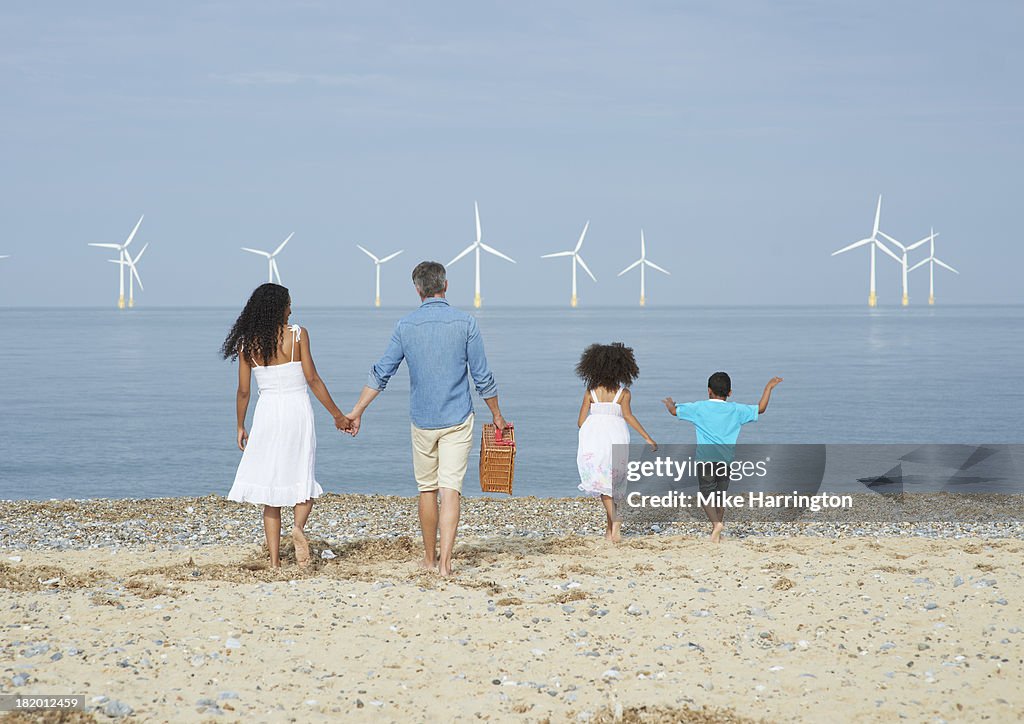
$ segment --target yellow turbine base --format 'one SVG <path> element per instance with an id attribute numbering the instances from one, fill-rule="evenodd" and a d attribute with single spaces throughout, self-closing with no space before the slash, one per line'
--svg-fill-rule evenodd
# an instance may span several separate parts
<path id="1" fill-rule="evenodd" d="M 645 298 L 646 297 L 642 296 L 640 298 L 640 306 L 645 306 Z"/>
<path id="2" fill-rule="evenodd" d="M 118 308 L 120 309 L 124 309 L 125 307 L 125 301 L 123 296 L 120 296 L 118 302 Z"/>
<path id="3" fill-rule="evenodd" d="M 876 293 L 872 292 L 869 295 L 868 303 L 869 307 L 877 307 L 877 298 Z"/>
<path id="4" fill-rule="evenodd" d="M 133 299 L 129 299 L 128 306 L 129 308 L 133 308 L 134 306 L 134 301 Z"/>
<path id="5" fill-rule="evenodd" d="M 935 299 L 933 295 L 929 295 L 929 299 L 928 304 L 930 305 L 934 305 L 935 301 Z"/>
<path id="6" fill-rule="evenodd" d="M 577 299 L 576 295 L 573 295 L 571 299 L 571 307 L 573 307 L 573 308 L 577 307 Z"/>
<path id="7" fill-rule="evenodd" d="M 480 308 L 482 304 L 481 300 L 481 296 L 479 294 L 475 294 L 474 303 L 474 307 L 476 308 Z"/>
<path id="8" fill-rule="evenodd" d="M 908 306 L 909 304 L 909 299 L 908 295 L 904 294 L 902 298 L 902 306 Z"/>
<path id="9" fill-rule="evenodd" d="M 378 297 L 376 297 L 375 301 L 375 305 L 376 307 L 380 307 L 381 305 L 380 298 Z"/>

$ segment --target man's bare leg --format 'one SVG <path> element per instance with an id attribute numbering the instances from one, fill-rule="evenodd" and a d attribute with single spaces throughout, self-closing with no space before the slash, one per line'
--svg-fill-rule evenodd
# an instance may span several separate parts
<path id="1" fill-rule="evenodd" d="M 292 535 L 295 548 L 296 560 L 299 566 L 308 566 L 310 562 L 310 551 L 308 541 L 304 534 L 304 528 L 313 506 L 313 499 L 294 505 L 294 516 L 295 522 Z"/>
<path id="2" fill-rule="evenodd" d="M 720 537 L 723 526 L 722 519 L 724 512 L 724 508 L 707 504 L 702 506 L 709 520 L 712 524 L 711 542 L 716 543 L 720 543 Z"/>
<path id="3" fill-rule="evenodd" d="M 438 523 L 438 491 L 420 492 L 418 506 L 424 551 L 424 558 L 420 565 L 423 570 L 434 570 L 437 566 L 436 550 Z"/>
<path id="4" fill-rule="evenodd" d="M 451 575 L 451 559 L 460 516 L 461 502 L 461 494 L 457 490 L 446 488 L 441 493 L 440 516 L 440 548 L 439 573 L 446 578 Z"/>
<path id="5" fill-rule="evenodd" d="M 263 521 L 266 541 L 269 553 L 271 567 L 276 568 L 280 567 L 279 551 L 281 524 L 280 516 L 282 508 L 265 505 L 263 508 Z"/>

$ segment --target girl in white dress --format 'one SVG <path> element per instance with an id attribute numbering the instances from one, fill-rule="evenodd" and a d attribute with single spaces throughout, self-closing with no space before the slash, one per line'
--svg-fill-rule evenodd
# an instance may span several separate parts
<path id="1" fill-rule="evenodd" d="M 309 389 L 332 415 L 339 430 L 350 431 L 352 423 L 335 404 L 317 372 L 311 355 L 308 330 L 297 325 L 289 325 L 291 302 L 288 289 L 268 282 L 254 291 L 225 341 L 221 351 L 225 359 L 237 359 L 239 363 L 237 398 L 237 444 L 243 453 L 228 498 L 235 501 L 262 504 L 264 529 L 272 567 L 280 567 L 281 506 L 294 506 L 293 538 L 297 563 L 302 566 L 310 564 L 310 550 L 303 531 L 315 499 L 324 492 L 315 479 L 315 456 L 316 442 L 313 414 L 308 393 Z M 259 394 L 253 418 L 251 434 L 246 431 L 245 422 L 250 396 L 250 378 L 254 370 Z"/>
<path id="2" fill-rule="evenodd" d="M 621 540 L 620 521 L 614 519 L 613 483 L 622 483 L 625 470 L 613 467 L 613 445 L 629 445 L 630 439 L 629 426 L 633 427 L 655 451 L 658 447 L 631 411 L 631 394 L 628 386 L 640 375 L 632 350 L 617 342 L 609 345 L 593 344 L 585 350 L 576 368 L 576 373 L 584 382 L 586 387 L 578 419 L 579 439 L 577 461 L 581 482 L 578 488 L 589 495 L 601 498 L 606 514 L 606 539 L 616 543 Z"/>

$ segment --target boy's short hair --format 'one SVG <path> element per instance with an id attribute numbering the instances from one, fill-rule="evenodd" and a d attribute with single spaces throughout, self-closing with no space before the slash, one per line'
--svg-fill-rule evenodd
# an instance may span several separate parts
<path id="1" fill-rule="evenodd" d="M 716 398 L 727 398 L 731 392 L 731 379 L 727 373 L 720 371 L 711 375 L 708 380 L 708 387 Z"/>

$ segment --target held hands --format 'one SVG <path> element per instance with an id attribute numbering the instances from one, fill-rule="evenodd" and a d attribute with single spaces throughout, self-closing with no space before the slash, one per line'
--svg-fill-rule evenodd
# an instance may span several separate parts
<path id="1" fill-rule="evenodd" d="M 352 433 L 353 422 L 351 418 L 339 412 L 334 418 L 336 428 L 340 431 Z"/>
<path id="2" fill-rule="evenodd" d="M 346 415 L 346 416 L 349 421 L 349 426 L 346 430 L 351 436 L 355 437 L 359 432 L 361 421 L 361 413 L 356 413 L 354 410 Z"/>
<path id="3" fill-rule="evenodd" d="M 237 444 L 240 450 L 244 452 L 247 442 L 248 438 L 248 434 L 244 427 L 239 427 L 237 431 Z"/>

